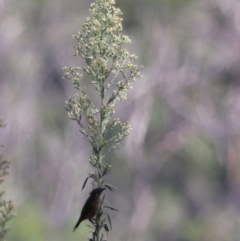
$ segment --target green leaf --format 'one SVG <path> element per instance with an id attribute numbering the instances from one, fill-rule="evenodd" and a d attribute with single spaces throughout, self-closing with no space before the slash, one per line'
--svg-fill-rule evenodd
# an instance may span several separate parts
<path id="1" fill-rule="evenodd" d="M 104 186 L 106 186 L 109 190 L 113 191 L 114 190 L 119 190 L 117 188 L 109 184 L 105 184 Z"/>
<path id="2" fill-rule="evenodd" d="M 108 221 L 111 229 L 112 231 L 112 226 L 110 217 L 108 213 L 106 213 L 107 215 Z"/>
<path id="3" fill-rule="evenodd" d="M 101 207 L 102 205 L 105 200 L 105 194 L 104 193 L 101 203 Z"/>
<path id="4" fill-rule="evenodd" d="M 106 206 L 102 206 L 109 209 L 110 209 L 114 211 L 120 211 L 112 207 Z"/>
<path id="5" fill-rule="evenodd" d="M 83 185 L 82 190 L 83 190 L 87 182 L 89 177 L 88 176 L 85 180 L 84 184 Z"/>
<path id="6" fill-rule="evenodd" d="M 106 219 L 105 217 L 102 221 L 101 219 L 101 225 L 104 224 L 104 223 Z"/>
<path id="7" fill-rule="evenodd" d="M 104 224 L 103 226 L 106 232 L 107 236 L 108 236 L 109 229 L 107 225 L 108 224 Z"/>
<path id="8" fill-rule="evenodd" d="M 85 225 L 88 227 L 92 229 L 95 229 L 91 226 L 89 225 Z"/>

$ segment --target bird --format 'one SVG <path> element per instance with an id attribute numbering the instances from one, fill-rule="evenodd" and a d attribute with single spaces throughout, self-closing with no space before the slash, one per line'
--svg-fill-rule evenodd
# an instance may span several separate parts
<path id="1" fill-rule="evenodd" d="M 81 214 L 73 230 L 74 232 L 78 226 L 79 226 L 82 221 L 88 219 L 92 222 L 92 220 L 91 220 L 98 212 L 100 208 L 100 197 L 101 193 L 107 188 L 96 188 L 92 190 L 89 197 L 86 201 L 82 209 Z"/>

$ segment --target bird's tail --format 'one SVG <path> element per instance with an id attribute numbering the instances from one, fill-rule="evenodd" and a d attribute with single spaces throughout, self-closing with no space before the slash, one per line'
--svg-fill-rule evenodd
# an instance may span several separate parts
<path id="1" fill-rule="evenodd" d="M 83 220 L 80 218 L 82 217 L 80 217 L 73 230 L 74 232 L 75 230 L 80 224 Z"/>

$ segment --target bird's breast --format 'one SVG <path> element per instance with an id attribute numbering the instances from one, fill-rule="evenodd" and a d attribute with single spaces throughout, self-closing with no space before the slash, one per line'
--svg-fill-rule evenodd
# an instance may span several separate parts
<path id="1" fill-rule="evenodd" d="M 100 207 L 100 200 L 94 200 L 92 203 L 92 207 L 93 209 L 97 209 L 97 211 Z"/>
<path id="2" fill-rule="evenodd" d="M 100 200 L 94 200 L 91 204 L 91 212 L 89 214 L 89 218 L 93 218 L 97 213 L 100 207 Z"/>

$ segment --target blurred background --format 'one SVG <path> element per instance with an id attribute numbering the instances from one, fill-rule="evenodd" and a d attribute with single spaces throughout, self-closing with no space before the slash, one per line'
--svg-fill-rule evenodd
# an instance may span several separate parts
<path id="1" fill-rule="evenodd" d="M 128 240 L 145 241 L 239 241 L 240 233 L 240 38 L 240 2 L 235 0 L 117 0 L 117 5 L 123 12 L 124 33 L 132 39 L 132 44 L 125 46 L 129 51 L 139 56 L 138 65 L 144 65 L 142 72 L 143 78 L 137 81 L 129 93 L 127 101 L 119 103 L 117 107 L 118 116 L 123 120 L 130 120 L 133 130 L 130 136 L 125 139 L 119 150 L 109 156 L 108 161 L 112 166 L 112 170 L 107 177 L 107 181 L 118 188 L 117 192 L 104 191 L 111 205 L 121 211 L 111 213 L 113 228 L 108 237 L 112 241 Z M 64 66 L 74 66 L 83 64 L 81 59 L 74 57 L 73 41 L 71 36 L 79 31 L 87 16 L 91 0 L 0 0 L 0 116 L 8 125 L 0 131 L 0 152 L 8 159 L 12 161 L 10 173 L 5 182 L 6 196 L 14 201 L 17 216 L 10 223 L 11 230 L 6 238 L 10 241 L 37 241 L 86 240 L 91 236 L 86 220 L 75 233 L 72 232 L 83 204 L 91 188 L 90 184 L 81 192 L 82 184 L 91 168 L 88 159 L 91 149 L 84 137 L 79 133 L 77 124 L 69 119 L 64 108 L 65 103 L 75 92 L 70 82 L 62 79 Z"/>

